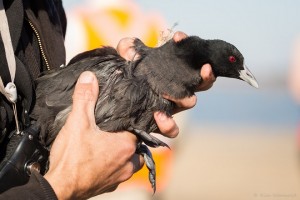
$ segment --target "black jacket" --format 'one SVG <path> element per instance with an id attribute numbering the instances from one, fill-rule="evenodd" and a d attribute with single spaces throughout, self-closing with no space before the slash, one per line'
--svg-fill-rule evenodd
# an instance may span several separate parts
<path id="1" fill-rule="evenodd" d="M 33 81 L 39 76 L 41 72 L 50 69 L 56 68 L 65 63 L 65 54 L 64 39 L 66 28 L 66 17 L 63 9 L 61 0 L 4 0 L 4 4 L 8 20 L 11 36 L 16 57 L 16 62 L 17 66 L 15 82 L 19 93 L 18 105 L 19 117 L 23 124 L 28 124 L 28 114 L 24 114 L 30 112 L 35 100 L 34 90 L 34 85 Z M 13 115 L 11 106 L 1 94 L 0 99 L 0 127 L 0 136 L 11 131 L 14 127 Z M 7 65 L 2 39 L 0 37 L 0 74 L 5 84 L 11 81 Z"/>
<path id="2" fill-rule="evenodd" d="M 56 195 L 53 190 L 49 184 L 41 175 L 37 173 L 33 173 L 30 178 L 29 182 L 25 185 L 17 187 L 15 187 L 1 194 L 0 195 L 0 200 L 18 200 L 22 199 L 26 200 L 30 199 L 37 200 L 55 200 L 57 199 Z"/>
<path id="3" fill-rule="evenodd" d="M 65 53 L 64 40 L 66 29 L 66 17 L 61 0 L 4 0 L 4 5 L 8 19 L 9 27 L 16 59 L 16 73 L 15 82 L 18 92 L 18 99 L 17 103 L 19 119 L 25 127 L 30 124 L 29 115 L 35 102 L 35 91 L 34 80 L 44 71 L 56 68 L 65 63 Z M 38 198 L 42 199 L 46 199 L 48 193 L 44 191 L 50 191 L 51 195 L 48 197 L 56 198 L 54 193 L 50 186 L 42 176 L 35 174 L 26 185 L 9 191 L 1 195 L 11 195 L 9 199 L 34 199 Z M 11 105 L 1 93 L 0 96 L 0 162 L 4 155 L 5 141 L 9 133 L 15 129 L 15 123 L 13 119 L 13 114 Z M 7 65 L 3 43 L 0 36 L 0 75 L 5 85 L 11 81 Z"/>

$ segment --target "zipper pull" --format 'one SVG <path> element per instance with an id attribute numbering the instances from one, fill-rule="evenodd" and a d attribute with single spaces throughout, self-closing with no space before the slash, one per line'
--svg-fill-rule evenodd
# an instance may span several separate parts
<path id="1" fill-rule="evenodd" d="M 16 103 L 17 99 L 17 90 L 15 84 L 11 82 L 10 82 L 6 85 L 5 90 L 9 101 L 13 103 Z"/>
<path id="2" fill-rule="evenodd" d="M 17 100 L 17 89 L 15 84 L 11 82 L 10 82 L 6 85 L 5 89 L 7 96 L 8 100 L 12 103 L 13 111 L 15 119 L 16 127 L 16 134 L 19 134 L 20 132 L 18 117 L 17 112 L 17 108 L 16 104 Z"/>

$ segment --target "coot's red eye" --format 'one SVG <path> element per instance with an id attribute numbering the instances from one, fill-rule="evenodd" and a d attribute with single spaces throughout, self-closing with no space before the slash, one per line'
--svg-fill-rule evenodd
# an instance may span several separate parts
<path id="1" fill-rule="evenodd" d="M 234 56 L 230 56 L 229 59 L 230 62 L 232 63 L 236 62 L 236 58 Z"/>

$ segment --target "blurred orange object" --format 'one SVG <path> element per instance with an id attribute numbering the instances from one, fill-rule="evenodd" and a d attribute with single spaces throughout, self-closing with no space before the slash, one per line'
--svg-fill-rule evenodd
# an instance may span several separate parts
<path id="1" fill-rule="evenodd" d="M 125 37 L 135 37 L 139 38 L 147 45 L 153 47 L 158 44 L 159 37 L 162 31 L 166 30 L 166 23 L 162 16 L 155 12 L 151 13 L 142 11 L 138 5 L 131 0 L 99 1 L 101 0 L 95 1 L 89 1 L 82 5 L 75 7 L 71 10 L 67 10 L 68 24 L 66 40 L 67 60 L 68 60 L 80 52 L 100 47 L 104 45 L 116 47 L 119 40 Z"/>
<path id="2" fill-rule="evenodd" d="M 153 154 L 153 156 L 156 166 L 156 184 L 157 188 L 156 191 L 158 192 L 163 190 L 167 184 L 171 173 L 173 157 L 173 149 L 171 150 L 167 148 L 161 148 L 163 147 L 156 149 L 152 148 L 150 149 Z M 148 177 L 149 172 L 145 164 L 142 169 L 140 171 L 133 175 L 133 177 L 124 183 L 120 185 L 121 189 L 133 187 L 138 188 L 136 187 L 141 187 L 144 189 L 146 188 L 149 192 L 153 191 L 150 183 Z"/>

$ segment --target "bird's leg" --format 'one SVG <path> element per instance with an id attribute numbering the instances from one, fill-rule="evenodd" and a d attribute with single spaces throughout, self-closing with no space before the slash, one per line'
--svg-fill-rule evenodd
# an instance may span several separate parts
<path id="1" fill-rule="evenodd" d="M 131 131 L 140 139 L 147 145 L 151 147 L 154 147 L 155 148 L 160 146 L 167 147 L 170 149 L 170 147 L 165 143 L 153 136 L 146 132 L 145 131 L 132 128 L 131 128 L 127 131 Z"/>
<path id="2" fill-rule="evenodd" d="M 152 154 L 146 145 L 139 143 L 137 148 L 136 153 L 143 155 L 145 162 L 146 165 L 149 171 L 149 180 L 151 184 L 153 191 L 154 194 L 156 190 L 156 176 L 155 163 L 153 159 Z"/>
<path id="3" fill-rule="evenodd" d="M 149 171 L 149 180 L 153 189 L 153 190 L 155 194 L 156 188 L 156 176 L 155 163 L 153 159 L 152 154 L 148 148 L 147 145 L 153 147 L 157 147 L 162 146 L 168 147 L 170 150 L 170 147 L 165 143 L 155 137 L 144 131 L 143 130 L 135 129 L 131 127 L 127 130 L 135 134 L 139 139 L 141 141 L 145 143 L 146 145 L 145 145 L 143 145 L 140 141 L 138 144 L 137 148 L 136 153 L 143 155 L 146 165 Z"/>

